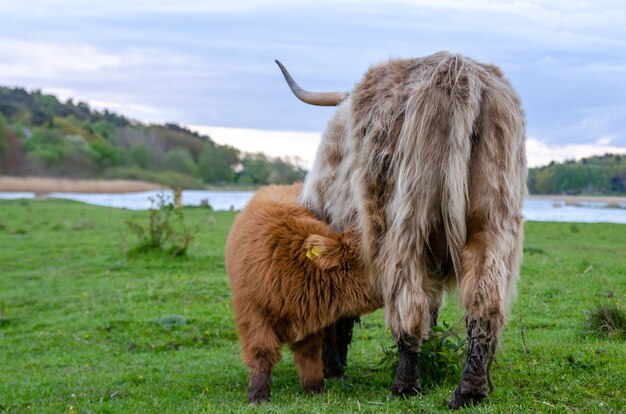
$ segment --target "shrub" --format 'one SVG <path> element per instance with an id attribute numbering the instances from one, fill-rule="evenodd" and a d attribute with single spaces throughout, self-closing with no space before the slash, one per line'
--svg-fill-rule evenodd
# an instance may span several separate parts
<path id="1" fill-rule="evenodd" d="M 149 220 L 146 226 L 134 220 L 127 220 L 126 222 L 132 232 L 137 236 L 138 242 L 136 246 L 129 250 L 129 256 L 151 252 L 162 252 L 167 254 L 171 257 L 177 257 L 186 256 L 188 247 L 193 238 L 193 234 L 185 223 L 183 210 L 175 208 L 173 204 L 166 199 L 165 195 L 160 194 L 154 199 L 150 199 L 153 204 L 153 208 L 149 209 Z"/>
<path id="2" fill-rule="evenodd" d="M 192 176 L 198 175 L 198 168 L 192 157 L 188 151 L 182 148 L 175 148 L 166 153 L 164 161 L 164 165 L 165 169 Z"/>

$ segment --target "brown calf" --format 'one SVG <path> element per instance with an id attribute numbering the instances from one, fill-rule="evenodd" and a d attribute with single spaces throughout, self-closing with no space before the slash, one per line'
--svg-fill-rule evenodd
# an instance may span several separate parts
<path id="1" fill-rule="evenodd" d="M 360 259 L 360 242 L 353 230 L 338 234 L 298 203 L 301 184 L 289 186 L 272 186 L 261 189 L 237 217 L 229 234 L 226 247 L 226 265 L 233 294 L 233 303 L 244 362 L 250 368 L 249 403 L 269 402 L 271 370 L 280 358 L 280 344 L 287 343 L 293 352 L 303 388 L 311 393 L 319 393 L 324 387 L 322 352 L 323 330 L 342 317 L 354 317 L 381 307 L 382 303 L 371 296 L 367 277 Z"/>

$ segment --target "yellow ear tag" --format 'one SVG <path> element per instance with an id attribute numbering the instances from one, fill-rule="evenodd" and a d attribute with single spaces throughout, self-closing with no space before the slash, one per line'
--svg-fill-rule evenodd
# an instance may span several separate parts
<path id="1" fill-rule="evenodd" d="M 311 260 L 313 260 L 313 256 L 318 257 L 320 254 L 320 252 L 318 248 L 316 247 L 314 247 L 307 251 L 306 256 L 308 258 Z"/>

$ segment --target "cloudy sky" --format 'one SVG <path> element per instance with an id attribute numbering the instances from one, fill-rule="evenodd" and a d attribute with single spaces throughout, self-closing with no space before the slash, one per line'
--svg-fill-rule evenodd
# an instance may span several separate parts
<path id="1" fill-rule="evenodd" d="M 626 3 L 622 1 L 534 0 L 504 1 L 400 0 L 393 2 L 371 1 L 284 1 L 280 0 L 206 1 L 166 1 L 0 0 L 0 84 L 52 92 L 63 99 L 70 97 L 147 122 L 175 122 L 206 132 L 216 141 L 252 151 L 261 149 L 271 154 L 301 156 L 306 166 L 313 159 L 319 136 L 335 109 L 303 105 L 292 96 L 273 61 L 276 57 L 284 63 L 303 87 L 312 90 L 350 90 L 369 66 L 392 57 L 420 56 L 443 50 L 464 54 L 479 60 L 499 64 L 521 96 L 527 114 L 528 150 L 530 165 L 607 152 L 626 152 Z"/>

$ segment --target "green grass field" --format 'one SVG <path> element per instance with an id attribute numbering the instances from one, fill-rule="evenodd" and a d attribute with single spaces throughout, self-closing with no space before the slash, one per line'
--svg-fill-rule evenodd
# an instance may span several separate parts
<path id="1" fill-rule="evenodd" d="M 327 381 L 327 392 L 309 398 L 301 389 L 288 351 L 274 371 L 271 404 L 257 408 L 247 406 L 247 371 L 240 360 L 223 257 L 225 238 L 235 213 L 227 212 L 212 213 L 202 208 L 185 209 L 186 219 L 200 230 L 191 245 L 188 259 L 172 259 L 154 254 L 128 258 L 125 252 L 135 241 L 124 220 L 147 220 L 147 213 L 88 206 L 73 201 L 0 201 L 0 412 L 106 413 L 269 412 L 283 413 L 334 412 L 444 412 L 457 378 L 426 388 L 420 397 L 401 399 L 388 397 L 393 373 L 382 364 L 383 348 L 393 344 L 380 310 L 366 317 L 355 331 L 346 380 Z M 526 224 L 525 256 L 515 305 L 492 371 L 495 389 L 483 406 L 467 408 L 465 412 L 626 412 L 626 341 L 618 336 L 599 338 L 585 332 L 585 314 L 599 304 L 617 303 L 623 308 L 626 304 L 626 225 L 543 223 L 530 222 Z M 440 318 L 456 326 L 462 316 L 452 292 Z"/>

